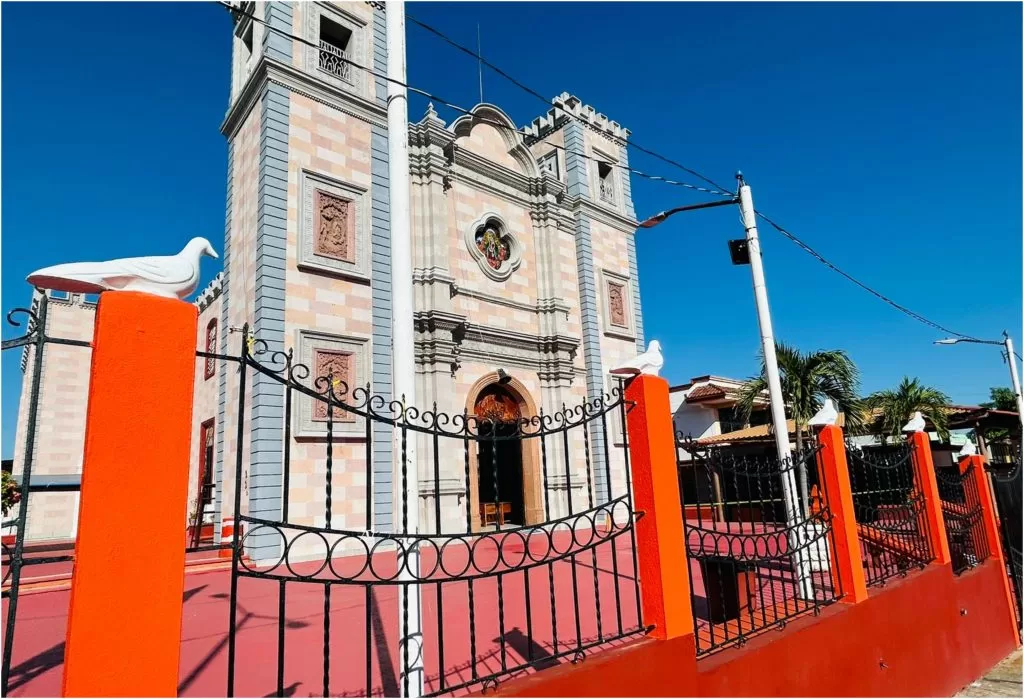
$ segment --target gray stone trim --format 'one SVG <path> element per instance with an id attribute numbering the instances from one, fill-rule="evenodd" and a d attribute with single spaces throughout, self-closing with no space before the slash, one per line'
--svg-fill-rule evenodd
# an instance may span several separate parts
<path id="1" fill-rule="evenodd" d="M 635 236 L 636 232 L 635 226 L 626 236 L 628 258 L 630 273 L 633 283 L 633 315 L 635 339 L 638 352 L 645 351 L 645 340 L 644 336 L 636 244 Z M 629 163 L 628 148 L 624 143 L 620 148 L 620 164 L 624 166 L 621 172 L 622 197 L 626 215 L 631 219 L 636 218 L 634 205 L 631 194 L 631 174 L 628 169 Z"/>
<path id="2" fill-rule="evenodd" d="M 385 128 L 374 125 L 371 129 L 371 250 L 372 342 L 371 371 L 372 389 L 374 394 L 389 401 L 393 395 L 392 346 L 392 307 L 388 141 L 388 134 Z M 390 530 L 393 519 L 393 499 L 392 430 L 388 424 L 375 421 L 372 428 L 373 467 L 370 476 L 373 498 L 373 513 L 374 527 L 381 530 Z"/>
<path id="3" fill-rule="evenodd" d="M 635 232 L 626 234 L 627 249 L 630 272 L 632 279 L 633 323 L 633 328 L 638 352 L 645 351 L 645 343 L 638 271 Z"/>
<path id="4" fill-rule="evenodd" d="M 287 89 L 270 84 L 262 96 L 257 208 L 255 304 L 253 331 L 258 340 L 266 342 L 269 352 L 284 351 L 284 318 L 288 169 L 288 142 L 290 97 Z M 281 518 L 282 504 L 283 397 L 280 383 L 256 371 L 252 380 L 252 407 L 250 425 L 250 463 L 248 481 L 249 512 L 251 516 L 275 520 Z M 280 539 L 272 534 L 262 535 L 258 533 L 246 538 L 248 555 L 254 560 L 265 560 L 279 555 Z"/>
<path id="5" fill-rule="evenodd" d="M 265 31 L 263 35 L 263 54 L 281 61 L 290 62 L 292 58 L 292 40 L 284 34 L 292 34 L 293 7 L 291 2 L 284 2 L 275 1 L 265 3 L 265 20 L 269 26 L 281 31 Z"/>
<path id="6" fill-rule="evenodd" d="M 385 76 L 387 67 L 386 28 L 385 10 L 383 4 L 378 7 L 374 5 L 374 10 L 372 26 L 372 39 L 373 65 L 375 72 Z M 374 76 L 375 100 L 379 106 L 386 107 L 387 93 L 387 84 L 383 77 Z"/>
<path id="7" fill-rule="evenodd" d="M 635 219 L 635 211 L 631 193 L 631 174 L 628 169 L 629 165 L 628 148 L 623 144 L 619 149 L 620 176 L 621 191 L 623 207 L 626 214 L 630 219 Z"/>
<path id="8" fill-rule="evenodd" d="M 220 541 L 222 536 L 224 442 L 226 411 L 226 387 L 228 362 L 221 361 L 218 366 L 218 404 L 215 431 L 216 444 L 214 470 L 214 541 Z M 229 139 L 227 151 L 227 169 L 225 230 L 223 250 L 222 292 L 223 298 L 221 312 L 219 340 L 221 354 L 228 354 L 228 329 L 229 287 L 228 282 L 230 266 L 232 259 L 230 242 L 232 221 L 233 199 L 233 159 L 234 141 Z"/>
<path id="9" fill-rule="evenodd" d="M 581 322 L 583 334 L 582 340 L 588 399 L 594 400 L 603 397 L 604 388 L 599 329 L 596 281 L 591 236 L 590 219 L 581 207 L 575 211 L 575 234 Z M 585 200 L 589 195 L 588 189 L 587 160 L 581 156 L 585 151 L 583 128 L 577 122 L 569 122 L 564 129 L 568 194 Z M 609 487 L 604 469 L 595 469 L 595 488 L 598 501 L 608 500 Z M 603 464 L 605 460 L 605 445 L 602 433 L 594 431 L 592 435 L 593 463 Z"/>

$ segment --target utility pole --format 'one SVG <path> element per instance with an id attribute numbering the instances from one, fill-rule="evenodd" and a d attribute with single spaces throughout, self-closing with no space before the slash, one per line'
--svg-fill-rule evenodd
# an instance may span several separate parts
<path id="1" fill-rule="evenodd" d="M 773 331 L 754 208 L 750 188 L 744 181 L 741 173 L 737 173 L 739 202 L 747 243 L 767 380 L 773 428 L 782 476 L 782 486 L 787 526 L 791 532 L 789 539 L 790 550 L 796 550 L 798 576 L 802 596 L 811 600 L 814 595 L 807 550 L 796 527 L 803 519 L 806 495 L 798 491 L 794 476 L 794 464 L 791 453 Z M 806 491 L 806 475 L 801 471 L 802 490 Z"/>
<path id="2" fill-rule="evenodd" d="M 1003 342 L 1007 360 L 1010 370 L 1012 386 L 1015 396 L 1019 420 L 1020 420 L 1022 428 L 1021 438 L 1022 456 L 1022 463 L 1024 463 L 1024 395 L 1022 392 L 1016 364 L 1016 360 L 1012 340 L 1007 331 L 1004 330 L 1003 334 L 1004 338 Z"/>
<path id="3" fill-rule="evenodd" d="M 415 378 L 410 198 L 408 144 L 408 100 L 406 88 L 406 65 L 404 0 L 392 0 L 386 4 L 387 73 L 389 80 L 387 90 L 388 148 L 389 159 L 393 346 L 392 351 L 394 395 L 400 399 L 404 409 L 415 405 Z M 403 696 L 421 697 L 424 690 L 423 652 L 419 584 L 403 584 L 399 599 L 399 630 Z M 407 523 L 402 534 L 414 535 L 418 532 L 419 516 L 418 468 L 413 439 L 406 445 L 407 475 L 404 483 L 406 508 L 402 514 Z M 403 542 L 406 554 L 400 579 L 413 582 L 419 570 L 420 554 L 416 538 L 407 536 Z M 395 441 L 394 453 L 399 453 L 399 429 L 392 434 Z"/>

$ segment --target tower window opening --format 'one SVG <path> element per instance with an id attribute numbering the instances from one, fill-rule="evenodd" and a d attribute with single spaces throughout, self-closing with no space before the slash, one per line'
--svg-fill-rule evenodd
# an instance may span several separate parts
<path id="1" fill-rule="evenodd" d="M 351 80 L 351 65 L 348 61 L 348 52 L 352 37 L 351 30 L 321 15 L 320 22 L 319 47 L 319 68 L 332 75 L 347 81 Z"/>
<path id="2" fill-rule="evenodd" d="M 601 200 L 614 205 L 615 201 L 613 178 L 613 168 L 609 163 L 598 161 L 599 195 Z"/>

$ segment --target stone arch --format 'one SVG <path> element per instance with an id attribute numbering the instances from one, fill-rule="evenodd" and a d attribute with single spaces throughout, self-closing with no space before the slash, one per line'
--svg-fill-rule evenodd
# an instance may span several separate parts
<path id="1" fill-rule="evenodd" d="M 502 162 L 501 164 L 512 167 L 528 177 L 540 177 L 540 172 L 536 160 L 524 141 L 522 135 L 509 116 L 497 106 L 487 103 L 482 103 L 475 106 L 470 113 L 457 118 L 449 127 L 456 139 L 470 137 L 474 129 L 482 125 L 496 132 L 501 138 L 505 160 L 511 159 L 511 162 Z"/>
<path id="2" fill-rule="evenodd" d="M 525 525 L 539 524 L 545 520 L 543 497 L 542 470 L 539 439 L 529 438 L 520 441 L 522 453 L 522 476 L 525 517 Z M 512 376 L 506 384 L 499 384 L 499 375 L 494 371 L 481 376 L 473 385 L 467 394 L 466 407 L 468 414 L 473 415 L 478 401 L 483 393 L 492 386 L 499 385 L 518 402 L 519 413 L 522 418 L 531 419 L 538 415 L 537 405 L 526 386 L 519 380 Z M 470 518 L 472 530 L 477 531 L 481 529 L 478 474 L 478 457 L 479 447 L 470 449 L 470 461 L 467 505 L 470 509 Z"/>

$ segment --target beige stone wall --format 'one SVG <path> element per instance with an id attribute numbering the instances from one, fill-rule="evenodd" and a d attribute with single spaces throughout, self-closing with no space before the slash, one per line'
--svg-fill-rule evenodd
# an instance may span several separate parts
<path id="1" fill-rule="evenodd" d="M 32 472 L 33 480 L 48 476 L 80 476 L 81 471 L 91 354 L 91 348 L 48 343 L 44 350 L 37 414 Z M 30 495 L 26 536 L 27 540 L 64 539 L 73 537 L 77 526 L 78 493 L 35 493 Z M 95 317 L 95 303 L 87 303 L 83 295 L 69 295 L 67 299 L 49 298 L 46 334 L 51 337 L 91 342 Z M 15 442 L 13 473 L 20 474 L 24 472 L 29 407 L 35 358 L 34 348 L 28 348 L 24 369 Z"/>
<path id="2" fill-rule="evenodd" d="M 199 468 L 201 456 L 205 446 L 201 440 L 202 424 L 212 422 L 216 436 L 216 420 L 218 408 L 218 377 L 222 363 L 229 369 L 236 365 L 212 359 L 212 376 L 207 377 L 207 362 L 205 358 L 197 357 L 195 364 L 193 406 L 189 474 L 188 506 L 186 515 L 188 524 L 193 524 L 200 479 Z M 207 351 L 206 334 L 212 320 L 215 322 L 217 340 L 214 351 L 221 354 L 221 335 L 224 329 L 220 327 L 223 307 L 223 298 L 220 294 L 201 310 L 198 318 L 197 351 Z M 210 503 L 204 510 L 203 523 L 212 523 L 215 519 L 214 503 Z M 216 459 L 216 437 L 214 443 L 214 460 L 207 466 L 213 470 Z M 218 487 L 214 479 L 214 490 Z"/>
<path id="3" fill-rule="evenodd" d="M 370 153 L 371 129 L 368 123 L 301 95 L 292 94 L 290 108 L 287 235 L 288 239 L 288 258 L 286 274 L 285 343 L 298 355 L 302 331 L 313 331 L 329 336 L 364 342 L 363 376 L 357 371 L 351 390 L 369 383 L 372 351 L 371 287 L 368 280 L 355 280 L 299 266 L 299 231 L 304 206 L 309 205 L 302 193 L 303 173 L 309 173 L 366 191 L 356 205 L 358 217 L 367 214 L 362 208 L 370 206 Z M 289 521 L 323 527 L 326 519 L 326 442 L 323 437 L 292 439 L 289 499 Z M 332 446 L 332 527 L 365 529 L 367 473 L 365 438 L 338 439 Z M 312 403 L 312 398 L 294 394 L 293 413 L 298 411 L 300 402 Z M 370 244 L 369 229 L 364 238 L 356 241 L 357 246 Z M 310 376 L 307 384 L 312 385 L 314 376 Z M 298 418 L 293 414 L 293 429 Z"/>

